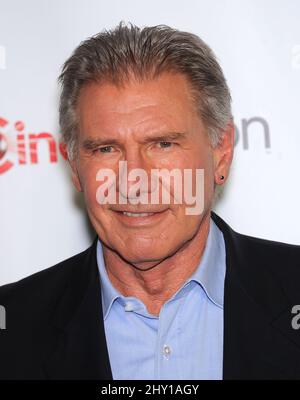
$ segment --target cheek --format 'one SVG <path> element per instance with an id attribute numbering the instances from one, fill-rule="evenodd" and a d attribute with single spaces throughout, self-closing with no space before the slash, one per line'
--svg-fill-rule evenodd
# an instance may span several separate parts
<path id="1" fill-rule="evenodd" d="M 94 207 L 97 203 L 96 198 L 96 196 L 98 185 L 95 175 L 94 174 L 90 174 L 85 177 L 83 187 L 85 198 L 88 205 L 94 205 Z"/>
<path id="2" fill-rule="evenodd" d="M 97 191 L 100 185 L 100 181 L 99 183 L 96 178 L 99 168 L 91 165 L 86 164 L 80 171 L 80 178 L 86 204 L 87 207 L 91 210 L 95 210 L 95 208 L 100 208 L 100 204 L 98 204 L 97 199 Z"/>
<path id="3" fill-rule="evenodd" d="M 209 168 L 205 168 L 204 173 L 204 197 L 207 198 L 212 194 L 212 192 L 214 185 L 214 173 L 212 168 L 208 167 Z"/>
<path id="4" fill-rule="evenodd" d="M 206 152 L 202 157 L 201 161 L 198 164 L 197 168 L 203 169 L 204 175 L 204 197 L 205 201 L 208 201 L 211 197 L 213 193 L 214 185 L 214 165 L 213 158 L 211 152 Z"/>

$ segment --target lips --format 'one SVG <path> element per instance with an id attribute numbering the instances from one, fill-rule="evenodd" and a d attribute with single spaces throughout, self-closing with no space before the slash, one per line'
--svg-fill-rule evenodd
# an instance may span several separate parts
<path id="1" fill-rule="evenodd" d="M 140 207 L 131 205 L 123 206 L 117 205 L 113 206 L 113 204 L 110 208 L 111 210 L 119 213 L 136 214 L 151 214 L 160 213 L 164 211 L 168 208 L 159 205 L 153 206 L 148 206 Z"/>
<path id="2" fill-rule="evenodd" d="M 166 216 L 168 209 L 165 209 L 153 211 L 137 210 L 133 211 L 123 210 L 116 210 L 114 209 L 115 214 L 116 214 L 120 221 L 129 226 L 138 226 L 152 224 L 159 221 L 160 220 Z"/>

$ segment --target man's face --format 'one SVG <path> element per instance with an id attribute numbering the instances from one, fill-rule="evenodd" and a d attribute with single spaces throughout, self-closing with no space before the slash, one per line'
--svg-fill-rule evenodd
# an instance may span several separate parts
<path id="1" fill-rule="evenodd" d="M 211 147 L 204 126 L 195 109 L 185 76 L 178 74 L 165 73 L 156 79 L 143 82 L 130 82 L 121 88 L 111 84 L 89 83 L 81 91 L 77 108 L 79 119 L 78 158 L 72 163 L 73 173 L 73 181 L 78 189 L 83 191 L 90 220 L 103 243 L 130 263 L 146 269 L 172 255 L 197 234 L 204 216 L 210 208 L 213 194 L 214 178 L 219 156 Z M 142 204 L 132 205 L 127 191 L 127 204 L 118 204 L 120 194 L 126 198 L 126 192 L 117 185 L 117 204 L 99 204 L 96 197 L 97 190 L 101 183 L 95 179 L 100 168 L 110 169 L 119 174 L 119 161 L 126 161 L 128 174 L 132 169 L 141 168 L 146 171 L 150 178 L 152 168 L 172 170 L 176 168 L 182 171 L 186 169 L 204 169 L 204 211 L 199 215 L 186 215 L 186 203 L 174 204 L 174 193 L 171 189 L 171 204 L 163 204 L 160 195 L 160 204 Z M 127 181 L 128 189 L 134 182 Z M 151 190 L 149 177 L 149 200 Z M 143 213 L 141 217 L 134 214 Z M 131 212 L 131 216 L 124 213 Z"/>

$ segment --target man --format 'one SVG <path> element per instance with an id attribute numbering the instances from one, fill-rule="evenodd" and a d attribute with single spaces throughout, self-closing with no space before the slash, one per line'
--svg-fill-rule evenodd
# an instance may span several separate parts
<path id="1" fill-rule="evenodd" d="M 115 30 L 103 32 L 83 42 L 65 64 L 60 79 L 62 86 L 60 109 L 60 122 L 75 187 L 84 194 L 87 212 L 98 236 L 89 249 L 55 266 L 0 289 L 0 303 L 5 307 L 7 318 L 6 330 L 1 331 L 1 378 L 46 379 L 271 379 L 300 377 L 300 335 L 294 320 L 293 307 L 300 303 L 298 284 L 300 277 L 300 247 L 268 241 L 236 233 L 211 210 L 216 191 L 227 180 L 233 155 L 234 135 L 229 92 L 224 76 L 212 52 L 204 42 L 194 35 L 164 26 L 145 28 L 120 24 Z M 160 175 L 154 186 L 155 177 L 152 171 L 172 171 L 169 182 Z M 128 177 L 133 170 L 142 182 Z M 169 201 L 163 201 L 163 188 L 169 195 Z M 189 199 L 196 192 L 194 209 Z M 158 193 L 158 201 L 151 201 L 153 193 Z"/>

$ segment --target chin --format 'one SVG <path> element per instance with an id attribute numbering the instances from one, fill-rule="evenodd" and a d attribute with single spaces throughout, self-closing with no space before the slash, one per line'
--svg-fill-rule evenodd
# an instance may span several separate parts
<path id="1" fill-rule="evenodd" d="M 152 244 L 151 246 L 140 246 L 128 247 L 124 250 L 125 249 L 116 249 L 117 253 L 124 259 L 128 262 L 134 265 L 142 263 L 151 263 L 156 264 L 166 258 L 167 258 L 170 253 L 167 249 L 162 249 L 161 246 L 156 247 Z"/>

